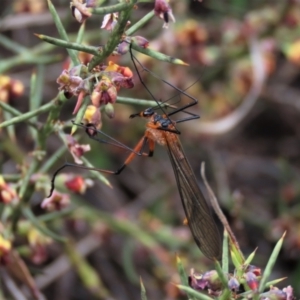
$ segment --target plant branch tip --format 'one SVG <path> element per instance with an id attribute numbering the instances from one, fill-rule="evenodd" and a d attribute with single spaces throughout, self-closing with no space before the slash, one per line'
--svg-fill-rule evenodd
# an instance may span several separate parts
<path id="1" fill-rule="evenodd" d="M 42 34 L 34 33 L 33 33 L 35 36 L 41 39 L 43 38 L 43 35 Z"/>

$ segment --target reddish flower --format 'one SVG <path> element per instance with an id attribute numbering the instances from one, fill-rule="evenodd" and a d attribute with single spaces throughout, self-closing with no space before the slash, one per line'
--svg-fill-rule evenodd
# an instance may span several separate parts
<path id="1" fill-rule="evenodd" d="M 0 97 L 1 101 L 8 102 L 10 98 L 15 97 L 17 97 L 23 94 L 24 90 L 24 86 L 22 82 L 18 80 L 15 80 L 7 76 L 1 75 L 0 76 Z"/>
<path id="2" fill-rule="evenodd" d="M 12 1 L 13 10 L 18 14 L 25 13 L 27 13 L 31 15 L 34 14 L 41 14 L 41 13 L 46 11 L 46 5 L 45 1 L 41 0 L 30 1 L 30 0 L 19 0 L 15 1 Z"/>
<path id="3" fill-rule="evenodd" d="M 109 61 L 108 65 L 105 69 L 105 71 L 110 72 L 115 72 L 119 73 L 125 77 L 130 78 L 134 77 L 133 76 L 133 74 L 129 67 L 123 67 L 118 65 L 111 61 Z"/>
<path id="4" fill-rule="evenodd" d="M 125 41 L 121 41 L 123 42 L 120 42 L 118 46 L 117 45 L 116 54 L 121 55 L 122 55 L 126 54 L 129 50 L 130 46 L 130 42 Z"/>
<path id="5" fill-rule="evenodd" d="M 0 202 L 1 202 L 5 204 L 11 203 L 13 200 L 17 200 L 18 199 L 16 191 L 9 186 L 4 180 L 2 176 L 0 174 Z"/>
<path id="6" fill-rule="evenodd" d="M 66 92 L 71 92 L 69 93 L 75 94 L 77 93 L 77 89 L 82 81 L 82 78 L 78 76 L 70 76 L 69 71 L 67 70 L 63 70 L 63 71 L 59 77 L 57 78 L 57 82 L 59 85 L 59 90 L 62 90 Z"/>
<path id="7" fill-rule="evenodd" d="M 70 9 L 71 7 L 73 17 L 80 23 L 82 23 L 88 18 L 92 16 L 92 14 L 90 10 L 88 9 L 87 4 L 88 3 L 81 3 L 81 1 L 77 0 L 72 0 L 74 1 L 70 3 Z"/>
<path id="8" fill-rule="evenodd" d="M 80 158 L 85 152 L 90 151 L 90 145 L 82 145 L 77 142 L 71 135 L 67 135 L 65 136 L 68 148 L 74 159 L 74 160 L 77 164 L 81 164 L 83 163 L 81 159 L 80 161 Z"/>
<path id="9" fill-rule="evenodd" d="M 42 201 L 41 206 L 42 208 L 47 210 L 50 211 L 56 210 L 60 210 L 68 206 L 70 202 L 70 197 L 69 195 L 64 193 L 60 193 L 56 191 L 55 190 L 49 198 L 46 198 Z"/>
<path id="10" fill-rule="evenodd" d="M 246 272 L 244 276 L 245 276 L 246 282 L 250 289 L 256 291 L 258 289 L 259 283 L 259 282 L 255 274 L 251 272 Z"/>
<path id="11" fill-rule="evenodd" d="M 93 56 L 92 54 L 80 51 L 78 55 L 78 57 L 80 61 L 83 65 L 87 65 L 91 60 Z"/>
<path id="12" fill-rule="evenodd" d="M 4 236 L 0 235 L 0 264 L 2 265 L 6 265 L 8 263 L 9 259 L 9 255 L 11 248 L 11 242 L 3 237 Z"/>
<path id="13" fill-rule="evenodd" d="M 282 290 L 279 289 L 275 287 L 271 287 L 270 289 L 271 290 L 260 295 L 260 300 L 270 300 L 268 299 L 277 300 L 292 300 L 294 299 L 293 292 L 292 288 L 289 285 L 289 287 Z M 288 290 L 286 289 L 291 288 Z M 288 293 L 285 292 L 288 291 Z"/>
<path id="14" fill-rule="evenodd" d="M 80 65 L 74 67 L 69 70 L 64 69 L 60 75 L 57 79 L 57 83 L 59 84 L 59 90 L 61 90 L 65 92 L 65 94 L 73 95 L 77 95 L 82 91 L 86 92 L 84 93 L 89 93 L 90 89 L 90 85 L 89 81 L 84 79 L 88 76 L 87 67 L 84 65 L 80 64 Z"/>
<path id="15" fill-rule="evenodd" d="M 222 283 L 218 276 L 217 272 L 214 270 L 209 271 L 203 274 L 195 273 L 193 269 L 192 268 L 191 273 L 191 274 L 188 279 L 189 279 L 189 284 L 193 289 L 198 290 L 208 290 L 211 295 L 213 295 L 218 296 L 222 288 Z"/>
<path id="16" fill-rule="evenodd" d="M 33 247 L 31 247 L 31 253 L 30 258 L 33 263 L 37 265 L 39 265 L 45 262 L 48 258 L 49 257 L 47 249 L 44 245 L 43 245 L 38 244 Z"/>
<path id="17" fill-rule="evenodd" d="M 87 187 L 89 187 L 93 185 L 93 181 L 89 179 L 85 179 L 81 176 L 75 176 L 71 174 L 65 174 L 67 177 L 65 182 L 65 186 L 71 191 L 76 193 L 83 194 L 85 193 Z"/>
<path id="18" fill-rule="evenodd" d="M 51 243 L 52 243 L 52 239 L 44 235 L 39 231 L 32 227 L 28 232 L 27 237 L 29 244 L 31 248 L 31 260 L 36 264 L 41 264 L 47 260 L 48 256 L 47 245 Z"/>
<path id="19" fill-rule="evenodd" d="M 99 109 L 95 106 L 93 105 L 89 105 L 86 110 L 83 119 L 85 124 L 92 124 L 94 125 L 96 129 L 100 129 L 102 125 L 101 116 Z M 94 134 L 94 130 L 91 132 L 89 132 L 89 135 L 93 136 Z"/>
<path id="20" fill-rule="evenodd" d="M 252 272 L 254 275 L 259 276 L 261 275 L 261 268 L 257 267 L 253 265 L 248 265 L 247 269 L 245 270 L 248 272 Z"/>
<path id="21" fill-rule="evenodd" d="M 112 80 L 113 83 L 116 87 L 118 90 L 121 86 L 123 88 L 130 89 L 134 87 L 134 84 L 132 80 L 132 77 L 125 77 L 121 75 L 118 75 L 118 73 L 115 74 L 117 75 L 113 77 Z"/>
<path id="22" fill-rule="evenodd" d="M 100 28 L 103 29 L 110 31 L 115 27 L 118 21 L 118 13 L 109 13 L 111 14 L 107 14 L 104 16 L 102 24 Z"/>
<path id="23" fill-rule="evenodd" d="M 168 24 L 170 19 L 171 19 L 171 21 L 175 22 L 175 18 L 172 13 L 172 10 L 167 0 L 155 0 L 155 4 L 154 9 L 155 14 L 161 19 L 165 21 L 163 28 L 168 28 Z"/>
<path id="24" fill-rule="evenodd" d="M 113 105 L 116 101 L 117 97 L 117 92 L 116 87 L 115 87 L 110 79 L 106 77 L 102 77 L 101 81 L 98 83 L 93 91 L 91 96 L 91 100 L 94 106 L 99 107 L 108 103 L 112 103 Z"/>
<path id="25" fill-rule="evenodd" d="M 112 83 L 117 89 L 117 90 L 121 87 L 129 89 L 129 88 L 133 88 L 134 85 L 132 80 L 133 74 L 129 67 L 123 67 L 118 65 L 113 62 L 109 61 L 109 63 L 107 67 L 106 65 L 105 72 L 105 77 L 109 78 Z"/>
<path id="26" fill-rule="evenodd" d="M 143 37 L 141 36 L 134 36 L 136 37 L 133 37 L 130 39 L 140 47 L 143 48 L 148 48 L 149 44 L 149 41 Z"/>
<path id="27" fill-rule="evenodd" d="M 293 288 L 291 286 L 287 286 L 289 287 L 283 288 L 283 292 L 287 293 L 286 294 L 286 300 L 295 300 L 296 298 L 295 296 L 294 298 L 293 292 Z"/>

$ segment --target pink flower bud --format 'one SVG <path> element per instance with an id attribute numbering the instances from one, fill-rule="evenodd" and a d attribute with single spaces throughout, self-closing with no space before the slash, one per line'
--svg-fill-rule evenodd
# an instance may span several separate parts
<path id="1" fill-rule="evenodd" d="M 139 47 L 144 48 L 148 48 L 149 44 L 149 41 L 143 37 L 141 36 L 134 36 L 136 37 L 132 37 L 131 40 L 136 43 Z"/>
<path id="2" fill-rule="evenodd" d="M 114 118 L 115 113 L 114 111 L 114 107 L 111 103 L 107 103 L 107 105 L 105 107 L 105 111 L 106 115 L 110 118 Z"/>

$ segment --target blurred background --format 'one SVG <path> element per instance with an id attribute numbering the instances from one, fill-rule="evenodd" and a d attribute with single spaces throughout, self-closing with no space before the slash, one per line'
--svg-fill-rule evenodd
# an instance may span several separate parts
<path id="1" fill-rule="evenodd" d="M 181 59 L 190 66 L 172 65 L 135 53 L 140 63 L 160 77 L 197 98 L 199 103 L 189 110 L 200 115 L 200 119 L 182 123 L 177 127 L 181 132 L 180 139 L 200 185 L 200 164 L 205 160 L 207 177 L 236 235 L 243 253 L 247 256 L 258 247 L 253 265 L 264 268 L 274 246 L 286 229 L 288 233 L 271 278 L 289 277 L 277 287 L 293 286 L 296 296 L 300 297 L 300 206 L 299 165 L 300 139 L 298 129 L 300 117 L 299 83 L 300 73 L 300 2 L 296 0 L 272 1 L 205 0 L 201 1 L 175 1 L 171 5 L 177 23 L 169 22 L 169 29 L 162 29 L 163 21 L 155 17 L 137 34 L 148 39 L 150 48 Z M 48 299 L 140 299 L 140 276 L 144 283 L 149 299 L 187 299 L 173 284 L 180 281 L 176 265 L 176 254 L 180 255 L 187 273 L 192 268 L 202 273 L 213 268 L 212 263 L 203 256 L 194 243 L 187 226 L 183 225 L 184 215 L 171 164 L 166 150 L 158 145 L 152 158 L 138 157 L 118 176 L 107 176 L 111 187 L 98 181 L 82 195 L 71 193 L 71 202 L 67 212 L 48 224 L 53 230 L 72 239 L 74 247 L 65 247 L 56 242 L 40 242 L 39 248 L 29 247 L 23 237 L 15 236 L 14 245 L 23 256 L 40 289 Z M 17 96 L 12 93 L 1 99 L 22 112 L 27 112 L 31 73 L 38 69 L 44 84 L 40 87 L 43 103 L 47 103 L 57 95 L 58 87 L 56 80 L 62 71 L 68 58 L 65 50 L 42 42 L 33 35 L 37 33 L 59 37 L 45 0 L 16 0 L 3 2 L 0 9 L 0 74 L 9 76 L 24 86 L 24 92 Z M 28 126 L 20 122 L 13 133 L 3 128 L 0 134 L 1 146 L 0 160 L 3 175 L 18 173 L 16 166 L 27 160 L 35 142 L 28 133 Z M 132 149 L 145 132 L 145 121 L 139 119 L 129 120 L 130 114 L 142 111 L 145 107 L 117 103 L 113 120 L 103 114 L 103 131 Z M 91 141 L 80 131 L 76 134 L 82 144 L 91 144 L 92 150 L 86 155 L 93 165 L 103 169 L 117 170 L 129 153 L 122 149 Z M 163 101 L 175 96 L 171 102 L 179 106 L 187 100 L 171 87 L 164 84 L 148 72 L 140 70 L 144 81 L 156 99 Z M 101 29 L 102 16 L 93 16 L 87 20 L 84 42 L 95 46 L 104 44 L 109 33 Z M 73 18 L 69 8 L 69 0 L 52 0 L 71 39 L 75 40 L 80 26 Z M 118 95 L 153 100 L 134 74 L 134 90 L 122 90 Z M 43 47 L 37 55 L 49 56 L 49 61 L 37 64 L 21 56 L 17 45 L 34 50 Z M 153 8 L 153 3 L 140 3 L 131 18 L 132 25 Z M 60 121 L 70 121 L 76 101 L 75 97 L 67 101 L 60 114 Z M 54 133 L 47 142 L 47 155 L 52 155 L 63 144 Z M 36 192 L 31 200 L 31 207 L 37 215 L 45 214 L 39 206 L 45 195 Z M 48 181 L 56 169 L 73 158 L 65 153 L 50 170 Z M 129 54 L 113 60 L 134 70 Z M 92 275 L 97 277 L 98 289 L 93 289 L 88 283 Z M 89 173 L 70 167 L 67 171 L 89 177 Z M 91 268 L 86 274 L 78 267 L 85 263 Z M 47 114 L 37 117 L 41 123 L 46 122 Z M 16 44 L 9 46 L 7 39 Z M 77 253 L 80 261 L 73 260 Z"/>

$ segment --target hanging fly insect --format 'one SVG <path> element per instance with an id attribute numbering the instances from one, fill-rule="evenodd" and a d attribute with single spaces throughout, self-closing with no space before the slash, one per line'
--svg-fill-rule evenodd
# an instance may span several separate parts
<path id="1" fill-rule="evenodd" d="M 105 170 L 101 169 L 75 165 L 70 163 L 65 164 L 55 172 L 51 181 L 52 185 L 50 195 L 51 195 L 54 189 L 54 183 L 56 175 L 63 169 L 68 166 L 75 166 L 83 169 L 94 170 L 110 174 L 120 174 L 125 168 L 137 155 L 152 156 L 154 152 L 155 143 L 166 147 L 169 155 L 175 176 L 178 189 L 190 230 L 197 245 L 204 255 L 208 258 L 214 260 L 221 260 L 221 242 L 219 230 L 214 220 L 209 206 L 198 184 L 195 176 L 183 150 L 179 137 L 180 131 L 176 128 L 176 124 L 186 121 L 199 118 L 200 116 L 185 110 L 197 104 L 198 100 L 189 95 L 185 92 L 175 87 L 166 81 L 160 78 L 163 82 L 172 87 L 189 98 L 191 102 L 179 108 L 175 108 L 171 113 L 165 113 L 162 104 L 157 101 L 158 106 L 149 108 L 139 113 L 133 114 L 129 118 L 141 117 L 147 119 L 146 130 L 144 135 L 131 152 L 121 167 L 116 171 Z M 82 125 L 84 124 L 75 124 L 85 128 L 90 138 L 97 141 L 104 142 L 98 136 L 103 133 L 92 124 Z M 137 67 L 137 62 L 141 65 L 130 51 L 134 66 L 141 82 L 151 96 L 155 99 L 151 92 L 143 81 Z M 180 119 L 175 121 L 170 119 L 171 116 L 180 112 L 187 113 L 189 117 Z M 161 115 L 156 112 L 157 109 L 161 109 L 164 113 Z M 151 71 L 142 66 L 143 69 L 155 76 Z M 148 146 L 148 153 L 143 152 L 146 146 Z"/>

